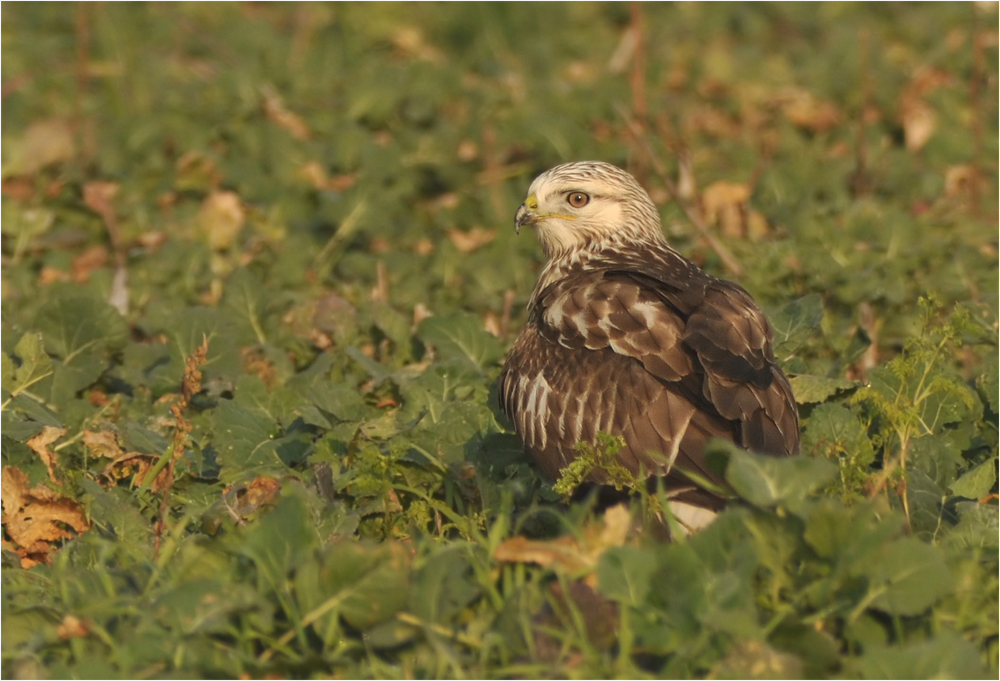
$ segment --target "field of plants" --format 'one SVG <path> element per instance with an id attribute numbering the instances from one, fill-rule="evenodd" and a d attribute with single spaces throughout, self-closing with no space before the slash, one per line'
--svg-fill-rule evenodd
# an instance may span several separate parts
<path id="1" fill-rule="evenodd" d="M 291 677 L 796 678 L 996 678 L 998 671 L 998 14 L 993 3 L 867 4 L 562 4 L 2 3 L 2 673 L 5 678 Z M 718 444 L 712 451 L 736 497 L 711 527 L 683 541 L 659 541 L 654 518 L 664 499 L 647 491 L 605 512 L 538 477 L 497 403 L 496 382 L 505 353 L 520 329 L 542 256 L 531 232 L 515 235 L 512 218 L 534 175 L 560 162 L 586 159 L 614 162 L 635 174 L 659 206 L 669 241 L 708 272 L 741 283 L 767 312 L 802 414 L 802 457 L 778 461 Z"/>

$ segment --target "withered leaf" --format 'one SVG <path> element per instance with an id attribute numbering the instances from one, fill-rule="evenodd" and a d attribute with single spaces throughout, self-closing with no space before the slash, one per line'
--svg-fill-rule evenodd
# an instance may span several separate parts
<path id="1" fill-rule="evenodd" d="M 56 468 L 58 463 L 58 459 L 55 453 L 50 450 L 48 446 L 63 436 L 67 432 L 65 428 L 59 428 L 51 426 L 44 426 L 42 432 L 27 441 L 27 446 L 39 456 L 46 465 L 51 480 L 56 483 L 62 482 L 56 474 Z"/>

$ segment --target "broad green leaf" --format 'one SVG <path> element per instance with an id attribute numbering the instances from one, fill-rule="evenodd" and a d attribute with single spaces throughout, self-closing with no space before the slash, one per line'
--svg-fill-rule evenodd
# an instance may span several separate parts
<path id="1" fill-rule="evenodd" d="M 869 437 L 867 428 L 855 411 L 841 404 L 829 403 L 820 405 L 813 409 L 805 425 L 801 440 L 801 450 L 804 455 L 824 457 L 837 462 L 840 469 L 840 487 L 842 495 L 847 498 L 860 497 L 863 493 L 863 487 L 870 475 L 870 468 L 875 459 L 875 450 Z"/>
<path id="2" fill-rule="evenodd" d="M 856 389 L 860 384 L 855 381 L 803 374 L 791 377 L 790 382 L 796 402 L 800 404 L 817 403 L 823 402 L 838 392 Z"/>
<path id="3" fill-rule="evenodd" d="M 275 508 L 247 528 L 232 543 L 240 553 L 251 559 L 257 567 L 262 586 L 281 592 L 287 591 L 289 587 L 286 578 L 293 570 L 300 569 L 318 544 L 318 537 L 304 501 L 297 494 L 283 493 Z"/>
<path id="4" fill-rule="evenodd" d="M 230 310 L 235 318 L 242 327 L 243 335 L 251 336 L 261 345 L 267 344 L 268 340 L 265 329 L 264 318 L 265 307 L 268 303 L 268 294 L 262 283 L 249 268 L 240 268 L 226 281 L 224 294 L 221 303 L 224 308 Z"/>
<path id="5" fill-rule="evenodd" d="M 481 592 L 481 586 L 475 582 L 467 555 L 469 548 L 457 545 L 442 550 L 431 556 L 417 572 L 414 578 L 409 598 L 409 611 L 422 620 L 442 624 L 452 624 L 462 612 Z"/>
<path id="6" fill-rule="evenodd" d="M 205 383 L 216 376 L 233 381 L 242 371 L 242 361 L 239 348 L 255 343 L 255 339 L 233 317 L 233 313 L 227 309 L 215 309 L 204 307 L 188 307 L 171 315 L 166 332 L 171 340 L 170 351 L 173 366 L 177 372 L 177 383 L 179 384 L 186 358 L 191 356 L 206 338 L 209 344 L 206 363 L 201 367 Z"/>
<path id="7" fill-rule="evenodd" d="M 242 611 L 253 609 L 259 606 L 260 596 L 245 584 L 234 584 L 214 576 L 182 582 L 158 598 L 152 605 L 154 616 L 167 627 L 183 635 L 205 636 L 228 633 L 233 617 Z"/>
<path id="8" fill-rule="evenodd" d="M 295 579 L 295 595 L 303 616 L 314 620 L 313 629 L 328 644 L 335 642 L 341 634 L 336 619 L 341 618 L 356 629 L 364 631 L 393 616 L 405 606 L 410 594 L 410 572 L 409 557 L 404 548 L 397 544 L 382 546 L 365 545 L 352 540 L 346 540 L 332 544 L 323 552 L 318 560 L 309 561 L 298 570 Z"/>
<path id="9" fill-rule="evenodd" d="M 48 376 L 53 372 L 52 363 L 48 355 L 44 352 L 42 335 L 35 333 L 25 333 L 14 348 L 14 354 L 21 363 L 15 368 L 12 359 L 3 353 L 3 389 L 14 395 L 30 389 L 34 385 Z"/>
<path id="10" fill-rule="evenodd" d="M 836 467 L 828 461 L 800 456 L 784 458 L 756 454 L 731 446 L 723 446 L 729 453 L 729 462 L 725 476 L 727 481 L 740 496 L 758 506 L 768 506 L 801 500 L 815 490 L 830 482 L 836 474 Z"/>
<path id="11" fill-rule="evenodd" d="M 791 357 L 810 337 L 818 331 L 823 314 L 823 300 L 820 294 L 814 293 L 802 297 L 788 304 L 776 313 L 770 316 L 770 321 L 774 336 L 774 343 L 775 355 L 779 358 Z"/>
<path id="12" fill-rule="evenodd" d="M 947 513 L 945 505 L 947 494 L 945 490 L 919 468 L 912 468 L 907 471 L 906 487 L 892 490 L 889 495 L 890 502 L 896 510 L 907 512 L 913 534 L 926 541 L 934 541 L 947 521 Z M 905 508 L 899 496 L 902 491 L 907 497 Z"/>
<path id="13" fill-rule="evenodd" d="M 91 296 L 75 295 L 64 295 L 52 299 L 41 308 L 35 318 L 35 326 L 43 335 L 47 352 L 59 358 L 53 365 L 53 375 L 51 391 L 51 400 L 62 408 L 81 390 L 93 384 L 109 368 L 108 354 L 122 348 L 127 341 L 128 327 L 117 310 L 105 302 Z"/>
<path id="14" fill-rule="evenodd" d="M 220 478 L 227 482 L 253 476 L 265 469 L 276 468 L 280 470 L 285 467 L 276 451 L 275 437 L 278 431 L 278 423 L 264 411 L 248 409 L 237 404 L 232 400 L 221 400 L 212 413 L 212 445 L 218 453 L 218 461 L 221 468 Z"/>
<path id="15" fill-rule="evenodd" d="M 975 679 L 986 678 L 992 675 L 980 664 L 980 655 L 976 647 L 954 632 L 946 630 L 927 641 L 900 645 L 895 647 L 885 646 L 866 646 L 864 654 L 855 661 L 849 661 L 849 676 L 868 679 Z"/>
<path id="16" fill-rule="evenodd" d="M 626 546 L 622 547 L 613 547 L 601 553 L 596 572 L 600 592 L 606 596 L 625 604 L 636 606 L 643 604 L 649 591 L 651 580 L 657 568 L 656 554 L 652 550 Z"/>
<path id="17" fill-rule="evenodd" d="M 871 607 L 898 615 L 918 615 L 952 590 L 953 581 L 952 574 L 939 552 L 933 547 L 916 539 L 904 537 L 888 545 L 865 572 L 869 582 L 869 591 L 875 595 Z"/>
<path id="18" fill-rule="evenodd" d="M 413 441 L 431 454 L 450 464 L 462 462 L 477 444 L 480 436 L 487 431 L 492 420 L 492 415 L 484 405 L 471 402 L 449 402 L 433 421 L 430 414 L 424 417 L 413 432 Z"/>
<path id="19" fill-rule="evenodd" d="M 335 422 L 354 422 L 362 420 L 368 412 L 362 396 L 353 386 L 326 381 L 315 384 L 308 391 L 307 396 L 314 406 L 325 414 L 332 416 Z"/>
<path id="20" fill-rule="evenodd" d="M 945 541 L 948 545 L 970 550 L 981 550 L 988 555 L 996 555 L 1000 546 L 1000 513 L 996 504 L 981 504 L 977 502 L 960 502 L 955 506 L 960 518 L 958 524 L 947 533 Z"/>
<path id="21" fill-rule="evenodd" d="M 996 482 L 996 458 L 994 457 L 980 464 L 963 475 L 953 483 L 949 487 L 954 494 L 971 499 L 980 499 L 986 497 Z"/>
<path id="22" fill-rule="evenodd" d="M 43 334 L 46 351 L 60 358 L 65 366 L 71 366 L 80 355 L 87 353 L 97 356 L 106 351 L 116 351 L 124 346 L 128 338 L 128 328 L 122 316 L 109 304 L 92 296 L 80 295 L 68 295 L 55 298 L 42 306 L 35 318 L 35 327 Z"/>
<path id="23" fill-rule="evenodd" d="M 503 349 L 499 340 L 483 328 L 482 320 L 473 315 L 461 313 L 447 316 L 436 316 L 425 319 L 418 328 L 417 337 L 426 344 L 433 346 L 439 358 L 446 360 L 458 359 L 467 362 L 482 372 L 503 357 Z"/>

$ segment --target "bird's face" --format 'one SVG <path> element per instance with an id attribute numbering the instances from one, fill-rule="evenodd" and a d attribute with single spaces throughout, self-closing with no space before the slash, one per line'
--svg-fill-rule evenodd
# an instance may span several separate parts
<path id="1" fill-rule="evenodd" d="M 550 258 L 579 249 L 585 249 L 619 237 L 630 236 L 634 238 L 651 227 L 660 236 L 659 218 L 654 206 L 646 193 L 628 173 L 614 166 L 600 162 L 577 162 L 557 166 L 537 177 L 529 188 L 527 197 L 515 215 L 515 228 L 519 233 L 521 226 L 530 225 L 534 227 L 546 256 Z"/>

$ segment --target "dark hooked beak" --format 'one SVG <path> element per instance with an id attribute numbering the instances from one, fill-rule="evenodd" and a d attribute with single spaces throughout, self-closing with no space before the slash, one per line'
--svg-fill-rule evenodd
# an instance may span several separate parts
<path id="1" fill-rule="evenodd" d="M 528 208 L 526 204 L 522 203 L 515 214 L 515 231 L 518 235 L 523 226 L 533 224 L 536 218 L 535 214 Z"/>

